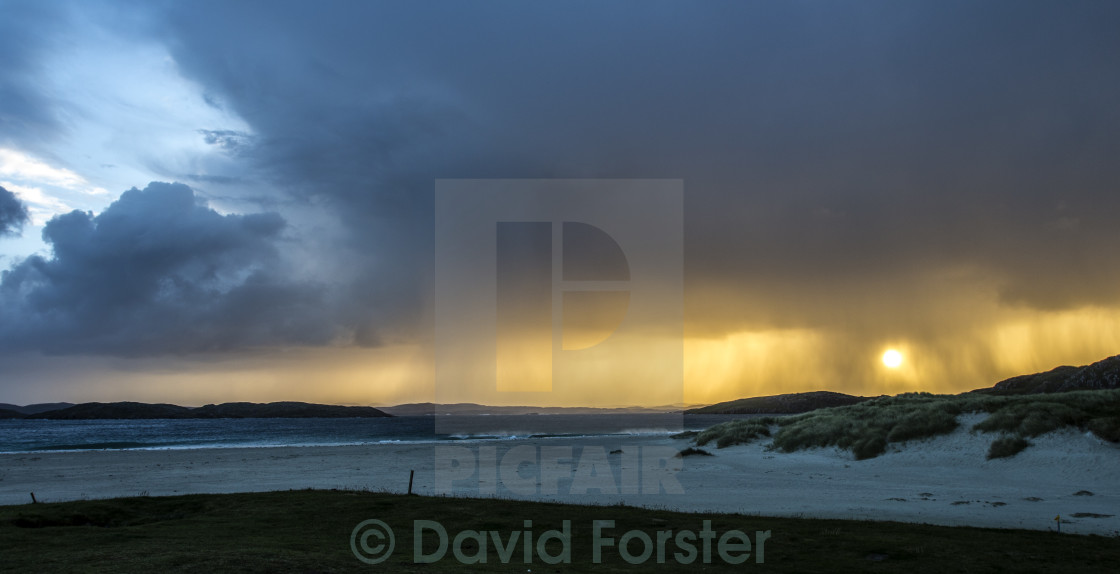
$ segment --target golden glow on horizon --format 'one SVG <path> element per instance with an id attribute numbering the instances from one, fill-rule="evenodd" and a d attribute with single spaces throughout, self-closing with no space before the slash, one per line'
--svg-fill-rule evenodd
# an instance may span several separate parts
<path id="1" fill-rule="evenodd" d="M 938 393 L 957 393 L 984 387 L 1013 376 L 1049 370 L 1060 365 L 1084 365 L 1120 353 L 1120 309 L 1090 307 L 1059 312 L 1010 309 L 996 311 L 974 327 L 944 334 L 908 337 L 908 341 L 891 345 L 901 360 L 897 367 L 889 368 L 885 361 L 867 361 L 864 357 L 886 358 L 883 348 L 864 346 L 849 332 L 805 329 L 742 331 L 721 337 L 691 338 L 685 340 L 685 403 L 712 403 L 746 397 L 821 390 L 868 395 L 923 391 Z"/>
<path id="2" fill-rule="evenodd" d="M 903 357 L 901 353 L 894 349 L 889 349 L 884 352 L 881 359 L 883 363 L 887 368 L 894 369 L 898 368 L 903 363 Z"/>
<path id="3" fill-rule="evenodd" d="M 890 370 L 872 358 L 882 358 L 882 340 L 865 342 L 848 330 L 806 329 L 743 330 L 716 337 L 687 336 L 684 341 L 683 399 L 686 404 L 713 403 L 746 397 L 821 390 L 867 395 L 920 391 L 955 393 L 988 386 L 1011 376 L 1048 370 L 1058 366 L 1088 364 L 1120 352 L 1120 309 L 1085 308 L 1058 312 L 1011 309 L 991 313 L 971 327 L 934 335 L 914 333 L 890 346 L 904 358 L 898 367 Z M 435 395 L 431 354 L 418 344 L 365 349 L 349 348 L 289 349 L 244 356 L 218 356 L 209 361 L 160 358 L 123 360 L 89 357 L 44 357 L 12 375 L 30 380 L 32 372 L 43 383 L 37 392 L 9 397 L 6 402 L 26 403 L 58 401 L 120 401 L 167 402 L 189 405 L 235 401 L 265 402 L 287 400 L 341 404 L 387 405 L 431 401 Z M 623 359 L 634 366 L 629 380 L 621 380 L 604 390 L 599 406 L 665 404 L 661 397 L 653 397 L 644 383 L 651 358 L 636 347 L 628 350 Z M 541 393 L 530 396 L 514 393 L 507 400 L 465 394 L 462 401 L 549 406 L 582 406 L 581 397 Z"/>

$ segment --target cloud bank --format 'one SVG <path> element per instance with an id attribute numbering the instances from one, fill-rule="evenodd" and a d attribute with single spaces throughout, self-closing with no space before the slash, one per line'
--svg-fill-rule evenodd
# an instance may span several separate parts
<path id="1" fill-rule="evenodd" d="M 21 260 L 4 275 L 0 332 L 5 348 L 64 353 L 147 354 L 249 351 L 260 346 L 426 344 L 431 322 L 435 178 L 678 178 L 685 181 L 685 335 L 695 341 L 698 380 L 718 371 L 720 400 L 741 380 L 801 382 L 807 355 L 830 388 L 857 390 L 875 376 L 882 344 L 907 344 L 945 384 L 966 385 L 1056 361 L 1089 361 L 1069 349 L 1113 349 L 1112 312 L 1120 308 L 1120 239 L 1113 216 L 1120 210 L 1120 37 L 1114 33 L 1120 5 L 1110 2 L 965 1 L 612 3 L 493 2 L 363 3 L 314 8 L 304 2 L 199 2 L 186 3 L 58 4 L 15 3 L 0 27 L 0 49 L 9 63 L 0 73 L 0 135 L 21 150 L 68 137 L 64 118 L 76 118 L 36 74 L 59 35 L 103 34 L 156 47 L 191 98 L 215 113 L 188 129 L 155 121 L 121 137 L 130 142 L 185 141 L 212 154 L 139 156 L 150 170 L 193 185 L 193 200 L 160 184 L 125 196 L 102 214 L 72 213 L 53 219 L 44 232 L 55 254 Z M 1073 344 L 1057 348 L 1054 324 Z"/>
<path id="2" fill-rule="evenodd" d="M 0 186 L 0 237 L 7 235 L 13 235 L 19 232 L 23 225 L 29 221 L 29 213 L 27 209 L 15 194 Z"/>
<path id="3" fill-rule="evenodd" d="M 0 280 L 0 343 L 6 350 L 35 349 L 53 353 L 100 353 L 124 356 L 225 351 L 277 344 L 327 344 L 338 334 L 324 306 L 322 286 L 290 280 L 283 259 L 286 223 L 278 214 L 221 215 L 210 208 L 185 184 L 152 183 L 142 190 L 128 190 L 99 215 L 76 211 L 49 220 L 43 233 L 52 250 L 52 257 L 30 256 L 2 273 Z"/>

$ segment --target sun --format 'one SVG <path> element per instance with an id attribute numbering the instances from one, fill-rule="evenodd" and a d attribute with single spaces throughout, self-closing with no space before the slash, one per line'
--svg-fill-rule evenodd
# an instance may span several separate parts
<path id="1" fill-rule="evenodd" d="M 900 366 L 903 360 L 902 354 L 898 351 L 894 349 L 888 349 L 882 356 L 882 361 L 885 366 L 892 369 Z"/>

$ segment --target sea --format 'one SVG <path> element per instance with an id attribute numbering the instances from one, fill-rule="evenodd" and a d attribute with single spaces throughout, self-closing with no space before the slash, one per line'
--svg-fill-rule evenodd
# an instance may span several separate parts
<path id="1" fill-rule="evenodd" d="M 179 449 L 302 446 L 322 446 L 465 441 L 496 441 L 526 438 L 560 438 L 614 436 L 654 436 L 701 430 L 725 421 L 744 417 L 740 415 L 682 415 L 678 413 L 659 414 L 583 414 L 399 416 L 390 418 L 299 418 L 209 419 L 95 420 L 58 420 L 24 419 L 0 420 L 0 453 L 143 449 Z"/>

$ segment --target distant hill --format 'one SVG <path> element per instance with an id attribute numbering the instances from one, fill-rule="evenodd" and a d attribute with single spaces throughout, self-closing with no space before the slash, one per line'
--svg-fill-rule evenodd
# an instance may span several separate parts
<path id="1" fill-rule="evenodd" d="M 171 404 L 151 404 L 132 402 L 100 403 L 94 402 L 79 404 L 61 409 L 48 411 L 30 415 L 25 418 L 32 419 L 71 420 L 96 419 L 152 419 L 187 418 L 191 409 Z"/>
<path id="2" fill-rule="evenodd" d="M 1120 354 L 1086 366 L 1061 366 L 1046 372 L 1017 376 L 998 382 L 992 387 L 973 390 L 969 393 L 997 395 L 1013 395 L 1053 393 L 1082 390 L 1113 389 L 1120 388 Z M 706 407 L 686 410 L 685 414 L 795 414 L 823 408 L 855 404 L 872 398 L 825 391 L 747 398 L 720 403 Z"/>
<path id="3" fill-rule="evenodd" d="M 74 406 L 74 403 L 64 402 L 56 403 L 44 403 L 22 406 L 4 403 L 0 403 L 0 409 L 10 410 L 24 415 L 35 414 L 52 410 L 56 410 L 72 406 Z"/>
<path id="4" fill-rule="evenodd" d="M 12 410 L 8 409 L 0 408 L 0 419 L 4 419 L 23 418 L 25 415 L 19 412 Z"/>
<path id="5" fill-rule="evenodd" d="M 298 402 L 254 403 L 228 403 L 191 408 L 168 404 L 152 404 L 132 402 L 117 402 L 113 403 L 84 403 L 61 409 L 34 414 L 26 417 L 32 419 L 72 420 L 95 419 L 151 419 L 246 418 L 346 418 L 355 417 L 368 418 L 393 416 L 371 407 L 357 407 L 311 404 Z"/>
<path id="6" fill-rule="evenodd" d="M 381 408 L 326 405 L 297 402 L 249 403 L 228 403 L 192 408 L 169 404 L 152 404 L 132 402 L 100 403 L 46 403 L 23 406 L 0 403 L 0 419 L 22 418 L 67 420 L 90 419 L 261 418 L 323 418 L 378 417 L 445 414 L 469 415 L 492 414 L 524 415 L 529 414 L 623 414 L 680 412 L 680 406 L 606 408 L 511 406 L 491 406 L 468 403 L 447 404 L 413 403 Z M 1085 366 L 1061 366 L 1046 372 L 1017 376 L 999 382 L 989 388 L 976 389 L 970 393 L 997 395 L 1015 395 L 1120 388 L 1120 354 Z M 827 391 L 809 392 L 746 398 L 685 410 L 685 414 L 796 414 L 823 408 L 855 404 L 872 398 Z"/>
<path id="7" fill-rule="evenodd" d="M 705 407 L 687 410 L 684 414 L 794 414 L 807 412 L 822 408 L 851 405 L 868 400 L 873 397 L 855 396 L 827 391 L 807 392 L 748 398 L 719 403 Z"/>
<path id="8" fill-rule="evenodd" d="M 190 418 L 364 418 L 387 417 L 391 415 L 373 407 L 324 405 L 298 402 L 277 402 L 263 404 L 240 402 L 205 406 L 190 410 Z"/>
<path id="9" fill-rule="evenodd" d="M 1120 388 L 1120 354 L 1082 367 L 1061 366 L 1046 372 L 1013 377 L 999 382 L 990 388 L 978 389 L 971 392 L 998 395 L 1012 395 L 1065 392 L 1079 390 L 1113 389 Z"/>
<path id="10" fill-rule="evenodd" d="M 396 416 L 441 415 L 472 415 L 493 414 L 514 415 L 541 414 L 643 414 L 679 412 L 683 409 L 679 406 L 598 408 L 594 407 L 550 407 L 528 406 L 493 406 L 470 403 L 440 404 L 427 402 L 403 404 L 389 407 L 381 407 L 382 410 Z"/>

